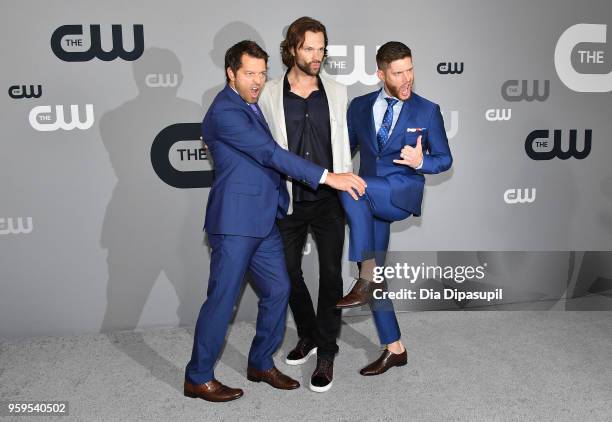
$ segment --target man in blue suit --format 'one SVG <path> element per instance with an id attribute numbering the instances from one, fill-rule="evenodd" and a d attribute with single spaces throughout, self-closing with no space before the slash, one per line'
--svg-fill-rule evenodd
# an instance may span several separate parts
<path id="1" fill-rule="evenodd" d="M 349 294 L 336 305 L 340 308 L 354 307 L 370 303 L 380 342 L 387 346 L 380 357 L 359 372 L 363 375 L 378 375 L 392 367 L 406 365 L 407 353 L 400 339 L 400 332 L 391 300 L 373 300 L 372 294 L 376 286 L 374 282 L 374 266 L 383 265 L 389 242 L 391 222 L 421 215 L 421 205 L 425 180 L 424 174 L 434 174 L 448 170 L 453 163 L 439 106 L 412 92 L 413 70 L 411 50 L 401 42 L 389 42 L 381 46 L 376 55 L 378 77 L 383 83 L 382 89 L 354 99 L 348 108 L 347 119 L 351 149 L 360 148 L 360 174 L 367 183 L 366 196 L 355 202 L 342 193 L 341 200 L 345 209 L 350 229 L 349 259 L 360 265 L 360 276 Z"/>
<path id="2" fill-rule="evenodd" d="M 259 298 L 256 331 L 248 358 L 247 379 L 256 382 L 263 381 L 278 389 L 295 389 L 300 384 L 275 368 L 272 356 L 282 341 L 290 286 L 285 261 L 282 242 L 275 220 L 286 214 L 289 201 L 283 174 L 314 189 L 323 184 L 348 192 L 355 200 L 365 192 L 365 182 L 353 173 L 335 174 L 281 148 L 274 140 L 257 102 L 266 79 L 268 54 L 253 41 L 241 41 L 226 52 L 225 61 L 227 85 L 215 98 L 202 123 L 202 136 L 214 161 L 215 176 L 207 204 L 205 227 L 211 247 L 210 275 L 206 300 L 202 306 L 196 324 L 192 357 L 186 368 L 184 391 L 185 396 L 217 402 L 233 400 L 242 396 L 242 390 L 226 386 L 215 379 L 213 370 L 223 345 L 230 319 L 246 273 L 250 272 Z"/>

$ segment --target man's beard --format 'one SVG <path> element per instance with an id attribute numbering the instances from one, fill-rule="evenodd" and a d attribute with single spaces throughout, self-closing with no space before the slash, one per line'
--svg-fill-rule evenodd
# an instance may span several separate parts
<path id="1" fill-rule="evenodd" d="M 311 76 L 318 76 L 319 73 L 321 69 L 321 65 L 318 70 L 311 70 L 310 65 L 315 62 L 311 62 L 309 63 L 303 62 L 299 62 L 301 61 L 296 60 L 296 66 L 305 73 Z"/>
<path id="2" fill-rule="evenodd" d="M 386 89 L 389 94 L 393 97 L 400 99 L 400 92 L 401 86 L 397 87 L 386 86 Z M 411 87 L 409 90 L 409 94 L 411 94 Z"/>

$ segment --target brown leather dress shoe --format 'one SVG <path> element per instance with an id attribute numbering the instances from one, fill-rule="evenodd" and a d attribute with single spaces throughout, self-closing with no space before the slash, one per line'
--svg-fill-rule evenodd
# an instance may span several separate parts
<path id="1" fill-rule="evenodd" d="M 376 283 L 368 281 L 359 277 L 357 281 L 349 293 L 344 297 L 336 304 L 336 308 L 349 308 L 361 306 L 365 305 L 371 301 L 373 292 L 376 286 Z"/>
<path id="2" fill-rule="evenodd" d="M 403 366 L 407 364 L 407 351 L 405 350 L 400 354 L 395 354 L 391 352 L 387 349 L 385 349 L 379 358 L 365 367 L 360 370 L 360 374 L 366 376 L 370 376 L 382 374 L 392 367 L 395 366 Z"/>
<path id="3" fill-rule="evenodd" d="M 247 367 L 247 379 L 254 382 L 260 382 L 262 381 L 267 383 L 273 387 L 278 389 L 289 390 L 300 388 L 300 383 L 279 371 L 275 366 L 265 371 L 260 371 L 251 367 Z"/>
<path id="4" fill-rule="evenodd" d="M 184 395 L 191 398 L 199 398 L 213 402 L 224 402 L 234 400 L 240 398 L 243 394 L 243 390 L 228 387 L 214 379 L 203 384 L 192 384 L 186 381 L 184 384 Z"/>

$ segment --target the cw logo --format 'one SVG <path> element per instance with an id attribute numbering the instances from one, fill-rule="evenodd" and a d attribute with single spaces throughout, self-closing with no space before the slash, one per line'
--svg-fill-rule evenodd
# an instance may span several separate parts
<path id="1" fill-rule="evenodd" d="M 42 94 L 42 87 L 39 83 L 39 85 L 29 85 L 29 91 L 27 85 L 14 85 L 8 88 L 8 92 L 9 96 L 14 99 L 29 98 L 40 98 Z"/>
<path id="2" fill-rule="evenodd" d="M 511 114 L 512 110 L 510 108 L 506 109 L 490 109 L 486 110 L 485 115 L 486 120 L 489 121 L 506 121 L 511 119 Z"/>
<path id="3" fill-rule="evenodd" d="M 310 242 L 307 242 L 305 245 L 302 253 L 304 254 L 302 255 L 309 255 L 312 251 L 312 246 Z"/>
<path id="4" fill-rule="evenodd" d="M 29 120 L 30 124 L 35 130 L 42 131 L 54 131 L 59 129 L 70 130 L 77 128 L 83 130 L 89 129 L 94 124 L 94 112 L 92 104 L 85 104 L 86 117 L 84 122 L 79 120 L 79 105 L 70 105 L 71 117 L 71 122 L 66 122 L 64 114 L 64 105 L 55 105 L 55 119 L 52 119 L 51 110 L 51 106 L 46 105 L 34 107 L 29 114 Z"/>
<path id="5" fill-rule="evenodd" d="M 178 84 L 178 75 L 175 73 L 171 74 L 150 74 L 146 75 L 145 80 L 146 85 L 153 88 L 162 87 L 176 87 Z"/>
<path id="6" fill-rule="evenodd" d="M 451 62 L 445 63 L 447 62 L 442 62 L 437 65 L 437 72 L 440 74 L 459 74 L 463 73 L 464 67 L 464 63 L 462 62 Z"/>
<path id="7" fill-rule="evenodd" d="M 524 203 L 526 202 L 531 203 L 535 201 L 536 197 L 536 188 L 512 189 L 505 190 L 503 197 L 505 202 L 509 204 Z"/>
<path id="8" fill-rule="evenodd" d="M 449 140 L 453 138 L 457 135 L 459 128 L 459 111 L 457 110 L 448 111 L 449 119 L 443 118 L 445 123 L 445 128 L 450 126 L 450 129 L 446 129 L 446 135 Z M 447 113 L 447 112 L 442 112 L 444 117 Z"/>
<path id="9" fill-rule="evenodd" d="M 174 166 L 170 157 L 170 153 L 175 145 L 189 141 L 196 141 L 201 145 L 200 137 L 201 127 L 201 123 L 175 123 L 161 130 L 155 138 L 151 147 L 150 155 L 153 169 L 161 180 L 171 186 L 178 188 L 194 188 L 211 187 L 213 179 L 213 170 L 190 170 L 191 167 L 189 161 L 194 161 L 196 165 L 200 163 L 204 160 L 208 162 L 206 154 L 192 148 L 175 148 L 176 152 L 180 153 L 179 161 L 187 161 L 187 163 L 182 163 L 186 170 L 181 170 Z"/>
<path id="10" fill-rule="evenodd" d="M 501 91 L 501 95 L 506 101 L 515 102 L 523 100 L 528 101 L 544 101 L 549 97 L 550 89 L 550 80 L 544 80 L 544 88 L 542 93 L 540 93 L 539 86 L 540 81 L 536 80 L 533 81 L 532 86 L 531 93 L 529 93 L 529 81 L 525 80 L 520 81 L 516 80 L 508 80 L 502 84 Z"/>
<path id="11" fill-rule="evenodd" d="M 534 160 L 549 160 L 557 157 L 564 160 L 574 157 L 577 159 L 583 159 L 590 155 L 592 138 L 592 129 L 586 129 L 585 132 L 584 146 L 581 152 L 577 150 L 577 129 L 570 129 L 569 140 L 569 146 L 565 152 L 562 148 L 562 130 L 557 130 L 554 131 L 553 143 L 552 148 L 549 144 L 549 130 L 533 130 L 527 137 L 525 143 L 525 149 L 528 156 Z M 537 151 L 533 148 L 543 149 L 543 151 Z"/>
<path id="12" fill-rule="evenodd" d="M 329 74 L 329 71 L 323 68 L 323 71 L 326 75 L 339 82 L 346 85 L 352 85 L 358 82 L 368 86 L 375 85 L 379 82 L 376 72 L 368 74 L 365 69 L 365 45 L 354 45 L 354 64 L 352 72 L 348 74 Z M 329 70 L 344 69 L 346 68 L 346 62 L 342 61 L 334 60 L 334 58 L 347 57 L 347 51 L 348 49 L 346 45 L 330 45 L 327 47 L 328 57 L 325 64 Z M 379 46 L 375 48 L 378 50 Z"/>
<path id="13" fill-rule="evenodd" d="M 123 47 L 122 29 L 121 25 L 111 25 L 113 48 L 109 51 L 102 50 L 101 42 L 100 25 L 93 23 L 90 27 L 90 42 L 89 49 L 84 51 L 66 51 L 64 47 L 72 47 L 79 48 L 84 47 L 83 42 L 83 25 L 64 25 L 57 28 L 53 33 L 50 41 L 52 50 L 59 59 L 69 62 L 82 62 L 91 60 L 96 57 L 103 61 L 111 61 L 118 58 L 128 61 L 133 61 L 139 58 L 142 54 L 144 50 L 144 44 L 143 25 L 133 25 L 134 46 L 132 51 L 125 51 Z"/>
<path id="14" fill-rule="evenodd" d="M 21 217 L 17 217 L 16 219 L 10 218 L 0 218 L 0 235 L 15 234 L 28 234 L 32 232 L 33 228 L 33 221 L 32 217 L 26 217 L 26 224 L 24 224 L 24 219 Z"/>
<path id="15" fill-rule="evenodd" d="M 565 30 L 558 40 L 555 49 L 554 58 L 555 68 L 560 80 L 570 89 L 577 92 L 608 92 L 612 91 L 612 71 L 605 74 L 585 74 L 579 73 L 574 69 L 571 59 L 571 54 L 575 46 L 581 43 L 606 43 L 606 33 L 607 25 L 603 24 L 588 24 L 580 23 L 572 26 Z"/>

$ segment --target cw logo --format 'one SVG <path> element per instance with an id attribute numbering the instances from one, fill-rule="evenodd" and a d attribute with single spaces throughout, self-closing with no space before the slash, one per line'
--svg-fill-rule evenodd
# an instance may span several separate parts
<path id="1" fill-rule="evenodd" d="M 323 73 L 335 80 L 345 85 L 352 85 L 358 82 L 364 85 L 369 86 L 376 85 L 379 81 L 375 71 L 371 74 L 367 73 L 365 69 L 365 45 L 354 45 L 354 64 L 352 72 L 348 74 L 331 74 L 323 67 Z M 330 45 L 327 47 L 328 57 L 325 64 L 329 70 L 346 69 L 346 61 L 333 60 L 335 58 L 348 56 L 347 49 L 349 48 L 345 45 Z M 376 49 L 377 51 L 380 46 L 377 46 Z"/>
<path id="2" fill-rule="evenodd" d="M 536 188 L 514 189 L 512 188 L 505 191 L 503 196 L 504 200 L 507 204 L 526 203 L 533 203 L 536 198 Z"/>
<path id="3" fill-rule="evenodd" d="M 14 99 L 29 98 L 40 98 L 42 94 L 42 87 L 39 83 L 39 85 L 29 85 L 29 91 L 27 85 L 14 85 L 8 88 L 8 92 L 9 96 Z"/>
<path id="4" fill-rule="evenodd" d="M 437 72 L 440 74 L 459 74 L 463 73 L 464 68 L 464 64 L 463 62 L 457 63 L 459 62 L 451 62 L 445 63 L 447 62 L 442 62 L 437 65 Z"/>
<path id="5" fill-rule="evenodd" d="M 489 121 L 506 121 L 511 119 L 511 114 L 512 110 L 510 108 L 506 109 L 490 109 L 486 110 L 485 115 L 486 120 Z"/>
<path id="6" fill-rule="evenodd" d="M 571 26 L 563 32 L 557 42 L 555 49 L 554 58 L 555 68 L 560 80 L 570 89 L 577 92 L 608 92 L 612 91 L 612 72 L 605 74 L 585 74 L 579 73 L 574 69 L 571 59 L 571 54 L 575 46 L 581 43 L 606 43 L 606 33 L 607 25 L 603 24 L 586 24 L 582 23 Z"/>
<path id="7" fill-rule="evenodd" d="M 146 85 L 153 88 L 164 87 L 176 87 L 178 84 L 178 74 L 175 73 L 171 74 L 150 74 L 146 75 L 145 80 Z"/>
<path id="8" fill-rule="evenodd" d="M 446 134 L 448 139 L 452 139 L 457 135 L 459 128 L 459 111 L 453 110 L 447 113 L 443 111 L 443 116 L 447 114 L 449 115 L 449 119 L 443 118 L 445 124 L 445 128 L 449 126 L 451 128 L 446 130 Z"/>
<path id="9" fill-rule="evenodd" d="M 15 234 L 28 234 L 32 232 L 33 228 L 33 221 L 32 217 L 26 217 L 25 224 L 24 223 L 24 218 L 18 216 L 16 219 L 10 218 L 0 218 L 0 235 Z"/>
<path id="10" fill-rule="evenodd" d="M 552 148 L 549 144 L 549 130 L 533 130 L 527 137 L 525 143 L 525 149 L 528 156 L 534 160 L 549 160 L 557 157 L 563 160 L 573 157 L 577 159 L 583 159 L 590 155 L 592 139 L 592 129 L 586 129 L 585 132 L 584 146 L 582 150 L 578 152 L 577 145 L 577 129 L 570 129 L 569 140 L 569 144 L 567 150 L 562 150 L 562 130 L 554 130 L 553 143 Z M 534 147 L 541 150 L 535 151 Z"/>
<path id="11" fill-rule="evenodd" d="M 304 256 L 309 255 L 312 251 L 312 246 L 310 242 L 307 242 L 304 247 L 303 252 L 302 252 Z"/>
<path id="12" fill-rule="evenodd" d="M 213 170 L 202 170 L 204 162 L 209 164 L 207 155 L 201 149 L 201 123 L 175 123 L 161 130 L 155 138 L 152 145 L 150 154 L 152 166 L 155 172 L 162 181 L 171 186 L 178 188 L 196 188 L 211 187 L 213 179 Z M 176 162 L 174 166 L 170 155 L 172 151 L 179 152 L 180 158 L 173 154 Z M 199 145 L 200 149 L 190 148 L 195 142 Z M 175 148 L 178 143 L 179 148 Z"/>
<path id="13" fill-rule="evenodd" d="M 54 131 L 59 129 L 68 130 L 72 130 L 76 128 L 83 130 L 89 129 L 94 124 L 94 112 L 92 104 L 86 104 L 85 109 L 86 117 L 84 122 L 79 120 L 79 105 L 70 105 L 71 115 L 71 122 L 66 122 L 64 114 L 64 105 L 55 105 L 55 119 L 52 119 L 51 110 L 51 106 L 37 106 L 32 109 L 29 114 L 29 120 L 30 124 L 35 130 L 42 131 Z"/>
<path id="14" fill-rule="evenodd" d="M 540 93 L 539 86 L 540 81 L 536 80 L 533 81 L 532 86 L 531 93 L 529 93 L 529 81 L 525 80 L 520 81 L 516 80 L 508 80 L 502 84 L 501 91 L 501 95 L 506 101 L 515 102 L 524 100 L 529 102 L 535 100 L 540 101 L 544 101 L 549 97 L 550 89 L 550 80 L 544 80 L 544 89 L 542 93 Z"/>
<path id="15" fill-rule="evenodd" d="M 111 61 L 118 58 L 128 61 L 133 61 L 139 58 L 142 54 L 144 50 L 144 44 L 143 25 L 133 25 L 134 44 L 133 51 L 125 51 L 123 47 L 122 25 L 111 25 L 112 31 L 112 39 L 113 45 L 110 51 L 103 50 L 101 43 L 100 25 L 93 23 L 90 27 L 90 42 L 89 49 L 84 51 L 66 51 L 66 47 L 83 48 L 83 25 L 64 25 L 57 28 L 53 33 L 50 41 L 52 51 L 59 59 L 69 62 L 82 62 L 89 61 L 96 57 L 103 61 Z"/>

